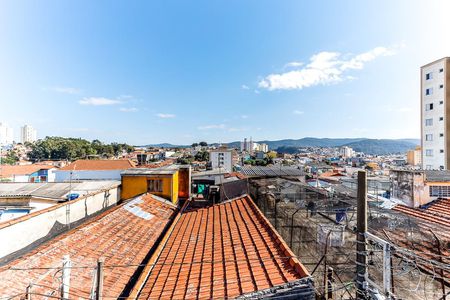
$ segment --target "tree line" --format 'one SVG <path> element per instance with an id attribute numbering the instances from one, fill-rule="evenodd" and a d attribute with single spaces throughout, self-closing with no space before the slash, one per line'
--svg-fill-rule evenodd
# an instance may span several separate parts
<path id="1" fill-rule="evenodd" d="M 32 149 L 28 154 L 28 158 L 33 161 L 52 160 L 68 160 L 72 161 L 78 159 L 84 159 L 90 156 L 98 156 L 101 158 L 108 158 L 121 155 L 124 150 L 128 153 L 133 151 L 134 147 L 125 143 L 115 143 L 105 144 L 98 140 L 89 141 L 84 139 L 78 138 L 50 137 L 46 137 L 46 138 L 26 145 Z"/>

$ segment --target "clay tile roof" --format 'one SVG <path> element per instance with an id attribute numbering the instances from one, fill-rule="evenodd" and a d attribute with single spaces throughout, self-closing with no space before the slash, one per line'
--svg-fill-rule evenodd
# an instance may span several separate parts
<path id="1" fill-rule="evenodd" d="M 120 159 L 118 160 L 78 160 L 64 167 L 58 170 L 123 170 L 135 167 L 134 163 L 127 159 Z"/>
<path id="2" fill-rule="evenodd" d="M 217 299 L 232 298 L 245 294 L 293 282 L 309 276 L 306 270 L 294 256 L 292 252 L 249 197 L 245 196 L 228 202 L 204 208 L 187 210 L 183 212 L 177 222 L 173 225 L 173 229 L 152 269 L 146 274 L 142 273 L 146 280 L 140 283 L 139 299 Z"/>
<path id="3" fill-rule="evenodd" d="M 52 298 L 59 297 L 59 282 L 61 273 L 57 268 L 61 267 L 63 255 L 70 255 L 72 266 L 70 278 L 70 299 L 88 299 L 92 287 L 94 268 L 99 257 L 104 257 L 104 294 L 110 298 L 117 298 L 122 292 L 135 272 L 159 237 L 171 218 L 176 214 L 176 208 L 172 204 L 160 201 L 149 195 L 138 197 L 100 215 L 91 221 L 53 239 L 39 246 L 31 252 L 15 260 L 0 268 L 0 295 L 5 296 L 24 292 L 29 283 L 33 283 L 32 293 L 45 293 L 55 292 Z M 33 296 L 33 298 L 40 299 L 44 298 Z"/>
<path id="4" fill-rule="evenodd" d="M 10 177 L 14 175 L 28 175 L 36 172 L 40 170 L 45 170 L 55 168 L 54 166 L 41 164 L 31 164 L 29 165 L 1 165 L 0 168 L 0 177 Z"/>

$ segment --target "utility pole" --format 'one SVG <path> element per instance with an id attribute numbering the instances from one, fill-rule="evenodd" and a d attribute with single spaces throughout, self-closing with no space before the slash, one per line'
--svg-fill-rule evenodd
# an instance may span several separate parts
<path id="1" fill-rule="evenodd" d="M 357 253 L 356 258 L 357 270 L 356 285 L 357 289 L 356 294 L 356 299 L 361 300 L 367 300 L 367 283 L 366 279 L 367 275 L 367 254 L 366 243 L 367 221 L 367 182 L 366 171 L 358 171 L 357 203 L 357 235 L 356 240 L 357 244 L 356 247 Z"/>

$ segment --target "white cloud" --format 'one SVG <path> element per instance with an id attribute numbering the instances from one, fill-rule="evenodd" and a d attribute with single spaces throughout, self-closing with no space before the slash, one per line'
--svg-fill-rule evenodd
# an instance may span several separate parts
<path id="1" fill-rule="evenodd" d="M 136 112 L 139 110 L 135 107 L 134 107 L 126 108 L 126 107 L 122 107 L 118 109 L 123 112 Z"/>
<path id="2" fill-rule="evenodd" d="M 211 125 L 199 126 L 198 129 L 201 130 L 219 129 L 225 129 L 226 125 L 224 124 L 213 124 Z"/>
<path id="3" fill-rule="evenodd" d="M 248 86 L 244 84 L 242 86 L 241 84 L 241 89 L 247 90 L 250 89 L 249 86 Z"/>
<path id="4" fill-rule="evenodd" d="M 110 105 L 114 105 L 122 103 L 122 101 L 114 99 L 105 98 L 101 97 L 86 97 L 88 98 L 84 98 L 78 102 L 82 105 L 103 106 Z"/>
<path id="5" fill-rule="evenodd" d="M 300 115 L 304 114 L 304 112 L 299 110 L 295 110 L 294 109 L 293 114 Z"/>
<path id="6" fill-rule="evenodd" d="M 270 74 L 263 79 L 258 83 L 258 87 L 270 90 L 279 90 L 302 89 L 307 87 L 337 83 L 346 80 L 355 78 L 344 73 L 350 70 L 358 70 L 363 68 L 365 64 L 379 57 L 384 56 L 395 55 L 397 47 L 390 48 L 382 47 L 377 47 L 369 51 L 349 58 L 349 54 L 344 56 L 341 53 L 324 51 L 311 56 L 309 64 L 303 67 L 300 65 L 294 70 L 277 74 Z"/>
<path id="7" fill-rule="evenodd" d="M 240 117 L 243 119 L 246 119 L 250 116 L 246 115 L 241 115 Z"/>
<path id="8" fill-rule="evenodd" d="M 47 89 L 50 90 L 54 92 L 69 94 L 79 94 L 83 91 L 80 89 L 71 87 L 53 86 L 55 87 L 51 87 Z"/>
<path id="9" fill-rule="evenodd" d="M 286 64 L 285 64 L 284 68 L 286 68 L 299 67 L 303 65 L 305 63 L 299 62 L 292 61 L 294 62 L 290 62 Z"/>
<path id="10" fill-rule="evenodd" d="M 160 113 L 159 112 L 156 116 L 160 118 L 166 119 L 170 118 L 174 118 L 177 116 L 174 114 Z"/>

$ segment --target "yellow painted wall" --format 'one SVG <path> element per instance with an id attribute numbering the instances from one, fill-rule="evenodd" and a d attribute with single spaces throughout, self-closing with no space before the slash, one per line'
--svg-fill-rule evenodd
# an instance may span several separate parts
<path id="1" fill-rule="evenodd" d="M 148 180 L 162 180 L 163 187 L 161 192 L 152 192 L 152 194 L 162 197 L 171 201 L 174 203 L 178 203 L 178 171 L 172 175 L 167 175 L 163 177 L 162 175 L 158 176 L 122 176 L 121 199 L 128 199 L 147 192 L 148 186 Z"/>
<path id="2" fill-rule="evenodd" d="M 121 196 L 121 200 L 123 200 L 128 199 L 147 192 L 147 178 L 144 176 L 122 176 Z"/>

